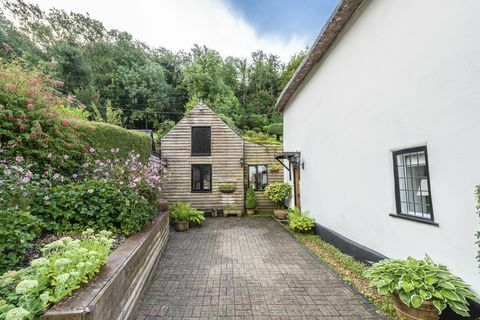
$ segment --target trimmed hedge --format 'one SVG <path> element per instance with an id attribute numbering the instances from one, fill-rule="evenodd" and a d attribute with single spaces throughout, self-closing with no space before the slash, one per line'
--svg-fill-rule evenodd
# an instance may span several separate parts
<path id="1" fill-rule="evenodd" d="M 80 133 L 85 140 L 89 147 L 94 148 L 99 156 L 105 155 L 105 158 L 111 158 L 111 148 L 118 148 L 119 150 L 116 156 L 123 159 L 127 158 L 129 153 L 133 150 L 140 155 L 141 162 L 147 162 L 151 153 L 151 148 L 152 142 L 150 137 L 143 133 L 125 129 L 118 126 L 100 122 L 93 122 L 80 120 L 76 120 L 74 126 Z"/>
<path id="2" fill-rule="evenodd" d="M 269 134 L 276 135 L 274 136 L 279 136 L 283 135 L 283 123 L 273 123 L 267 127 L 267 131 L 265 131 Z"/>

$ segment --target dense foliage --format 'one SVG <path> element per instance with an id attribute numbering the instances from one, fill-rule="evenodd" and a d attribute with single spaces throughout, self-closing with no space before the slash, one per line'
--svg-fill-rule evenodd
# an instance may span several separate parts
<path id="1" fill-rule="evenodd" d="M 251 187 L 247 189 L 245 203 L 245 207 L 248 209 L 255 209 L 257 206 L 257 199 L 255 193 L 255 191 Z"/>
<path id="2" fill-rule="evenodd" d="M 292 188 L 291 184 L 283 182 L 284 183 L 278 182 L 277 183 L 273 183 L 268 185 L 265 189 L 265 194 L 268 198 L 279 206 L 284 208 L 284 202 L 287 198 L 291 196 Z"/>
<path id="3" fill-rule="evenodd" d="M 33 319 L 40 315 L 49 307 L 71 293 L 81 285 L 91 279 L 105 262 L 109 254 L 113 241 L 110 232 L 103 231 L 95 235 L 90 228 L 82 233 L 82 239 L 78 240 L 66 237 L 48 244 L 42 249 L 43 257 L 31 261 L 30 266 L 20 270 L 7 272 L 0 277 L 0 319 Z"/>
<path id="4" fill-rule="evenodd" d="M 24 255 L 31 246 L 31 242 L 39 236 L 41 230 L 39 220 L 28 212 L 23 211 L 11 208 L 3 209 L 0 208 L 0 239 L 2 239 L 0 242 L 0 270 L 7 270 L 13 268 L 25 259 Z"/>
<path id="5" fill-rule="evenodd" d="M 170 207 L 170 219 L 175 222 L 196 222 L 200 224 L 205 221 L 204 212 L 191 207 L 191 203 L 179 202 L 174 202 Z"/>
<path id="6" fill-rule="evenodd" d="M 289 226 L 292 230 L 302 232 L 307 232 L 311 230 L 315 227 L 315 219 L 309 217 L 309 212 L 302 212 L 297 208 L 292 208 L 294 209 L 289 209 L 288 214 Z"/>
<path id="7" fill-rule="evenodd" d="M 398 294 L 401 301 L 408 306 L 419 308 L 425 300 L 432 301 L 434 305 L 440 313 L 448 306 L 455 312 L 460 315 L 465 316 L 469 316 L 468 299 L 475 301 L 479 301 L 477 297 L 471 290 L 469 286 L 460 278 L 452 274 L 445 266 L 435 263 L 428 256 L 424 259 L 418 260 L 410 257 L 405 260 L 384 259 L 375 264 L 365 272 L 365 276 L 371 280 L 370 286 L 378 288 L 378 293 L 382 295 L 389 294 Z"/>
<path id="8" fill-rule="evenodd" d="M 5 1 L 0 11 L 0 43 L 4 43 L 0 56 L 9 61 L 20 58 L 25 66 L 34 67 L 40 65 L 48 67 L 48 72 L 56 79 L 62 82 L 61 92 L 75 96 L 75 103 L 84 104 L 92 115 L 98 110 L 101 118 L 110 123 L 122 123 L 131 128 L 158 128 L 166 120 L 178 121 L 193 104 L 200 99 L 219 113 L 226 122 L 242 129 L 255 129 L 260 132 L 264 126 L 281 121 L 281 115 L 273 111 L 273 107 L 280 92 L 304 57 L 304 52 L 297 55 L 285 66 L 277 56 L 259 51 L 252 53 L 250 58 L 222 57 L 217 51 L 197 45 L 188 52 L 172 52 L 164 48 L 153 48 L 133 39 L 130 34 L 116 30 L 108 30 L 101 22 L 84 15 L 55 9 L 45 12 L 37 6 L 20 1 Z M 113 117 L 106 116 L 109 103 L 111 114 L 121 109 L 121 114 Z"/>

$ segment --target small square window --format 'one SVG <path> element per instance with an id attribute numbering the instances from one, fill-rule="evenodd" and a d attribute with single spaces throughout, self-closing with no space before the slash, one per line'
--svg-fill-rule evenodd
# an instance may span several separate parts
<path id="1" fill-rule="evenodd" d="M 256 191 L 263 191 L 268 184 L 268 173 L 267 166 L 265 165 L 249 165 L 248 168 L 248 187 L 251 188 Z"/>
<path id="2" fill-rule="evenodd" d="M 192 127 L 191 138 L 191 152 L 192 156 L 211 156 L 211 127 Z"/>
<path id="3" fill-rule="evenodd" d="M 427 151 L 427 147 L 419 147 L 393 152 L 396 200 L 397 214 L 405 215 L 428 220 L 433 220 L 432 200 L 431 195 Z"/>
<path id="4" fill-rule="evenodd" d="M 192 192 L 210 192 L 212 189 L 212 164 L 192 164 L 192 184 L 191 188 Z"/>

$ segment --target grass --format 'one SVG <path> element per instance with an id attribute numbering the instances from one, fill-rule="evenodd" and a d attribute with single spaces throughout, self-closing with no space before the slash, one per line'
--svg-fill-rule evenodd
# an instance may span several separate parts
<path id="1" fill-rule="evenodd" d="M 368 268 L 367 264 L 358 261 L 348 255 L 343 253 L 338 249 L 322 240 L 319 235 L 309 235 L 296 232 L 281 224 L 283 226 L 294 235 L 296 239 L 302 243 L 318 257 L 339 276 L 346 282 L 352 286 L 365 297 L 384 315 L 390 319 L 399 319 L 395 312 L 393 304 L 389 296 L 382 296 L 378 294 L 376 289 L 370 287 L 369 282 L 363 275 L 364 271 Z"/>
<path id="2" fill-rule="evenodd" d="M 273 210 L 256 210 L 254 217 L 255 216 L 262 216 L 273 217 Z"/>

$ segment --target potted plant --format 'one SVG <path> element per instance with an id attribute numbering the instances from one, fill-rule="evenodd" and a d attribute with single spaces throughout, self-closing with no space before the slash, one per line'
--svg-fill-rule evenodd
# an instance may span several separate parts
<path id="1" fill-rule="evenodd" d="M 205 221 L 204 211 L 203 213 L 203 211 L 192 208 L 191 208 L 188 219 L 189 221 L 189 227 L 198 227 L 202 225 Z"/>
<path id="2" fill-rule="evenodd" d="M 284 202 L 291 194 L 292 186 L 288 183 L 272 183 L 265 188 L 265 195 L 278 206 L 274 211 L 274 214 L 277 219 L 283 220 L 286 218 L 286 214 Z"/>
<path id="3" fill-rule="evenodd" d="M 225 205 L 223 208 L 223 214 L 225 218 L 227 215 L 234 214 L 241 218 L 242 214 L 242 210 L 240 207 L 233 205 Z"/>
<path id="4" fill-rule="evenodd" d="M 249 215 L 250 216 L 255 214 L 255 209 L 257 205 L 257 201 L 255 193 L 255 191 L 251 187 L 247 190 L 246 194 L 245 207 L 246 207 L 247 215 Z"/>
<path id="5" fill-rule="evenodd" d="M 233 193 L 236 189 L 236 188 L 234 183 L 220 183 L 219 186 L 219 190 L 223 193 Z"/>
<path id="6" fill-rule="evenodd" d="M 273 173 L 278 173 L 282 168 L 282 166 L 278 163 L 272 163 L 274 164 L 270 165 L 270 172 Z"/>
<path id="7" fill-rule="evenodd" d="M 311 233 L 315 225 L 315 219 L 308 216 L 310 212 L 301 212 L 299 208 L 288 209 L 288 214 L 289 226 L 292 230 L 303 233 Z"/>
<path id="8" fill-rule="evenodd" d="M 430 257 L 426 256 L 423 260 L 417 260 L 410 257 L 405 260 L 386 259 L 372 265 L 364 274 L 370 281 L 370 285 L 377 288 L 380 295 L 391 295 L 398 316 L 403 319 L 423 319 L 427 320 L 438 319 L 442 311 L 448 306 L 456 313 L 462 316 L 469 316 L 468 299 L 479 302 L 476 295 L 462 279 L 452 274 L 445 266 L 434 263 Z"/>
<path id="9" fill-rule="evenodd" d="M 175 230 L 179 232 L 188 230 L 189 226 L 189 222 L 191 214 L 192 209 L 189 203 L 179 202 L 174 202 L 170 207 L 170 219 L 173 225 Z"/>

